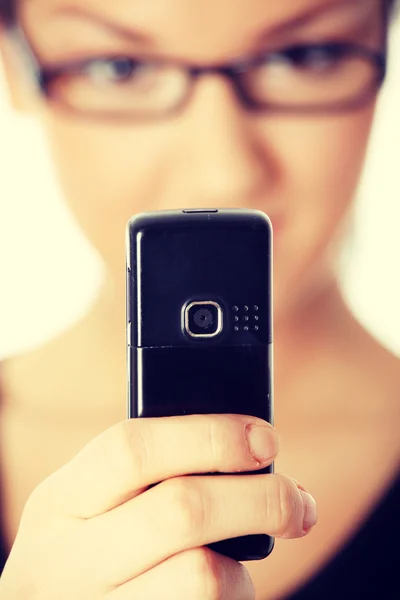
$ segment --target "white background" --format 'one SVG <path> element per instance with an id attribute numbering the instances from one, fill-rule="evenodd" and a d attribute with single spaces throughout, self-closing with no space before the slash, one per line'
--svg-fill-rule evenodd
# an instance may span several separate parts
<path id="1" fill-rule="evenodd" d="M 0 358 L 36 346 L 66 328 L 89 307 L 101 281 L 102 271 L 98 258 L 79 233 L 63 203 L 53 177 L 44 142 L 35 123 L 12 112 L 7 101 L 4 83 L 0 70 Z M 357 201 L 357 215 L 355 237 L 345 254 L 341 270 L 341 279 L 350 304 L 361 321 L 386 345 L 400 355 L 400 64 L 400 22 L 393 28 L 389 79 L 381 99 L 366 166 Z"/>

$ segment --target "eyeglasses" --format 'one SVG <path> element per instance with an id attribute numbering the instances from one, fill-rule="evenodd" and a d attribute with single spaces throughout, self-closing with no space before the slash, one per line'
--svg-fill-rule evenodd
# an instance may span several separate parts
<path id="1" fill-rule="evenodd" d="M 157 59 L 148 57 L 110 56 L 62 63 L 50 66 L 42 65 L 20 28 L 14 28 L 13 33 L 27 60 L 41 92 L 52 105 L 85 118 L 111 120 L 139 120 L 164 118 L 182 111 L 189 102 L 197 81 L 203 76 L 209 75 L 223 77 L 230 81 L 238 98 L 247 110 L 258 112 L 275 112 L 299 114 L 310 113 L 327 113 L 345 111 L 364 106 L 379 90 L 386 76 L 386 53 L 375 51 L 355 44 L 338 42 L 311 44 L 298 44 L 277 51 L 265 52 L 254 57 L 216 66 L 189 66 L 180 62 Z"/>

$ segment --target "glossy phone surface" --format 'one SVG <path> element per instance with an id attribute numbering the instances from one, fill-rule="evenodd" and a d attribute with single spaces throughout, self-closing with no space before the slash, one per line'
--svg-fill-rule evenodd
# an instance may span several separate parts
<path id="1" fill-rule="evenodd" d="M 130 220 L 127 229 L 128 418 L 139 418 L 194 414 L 229 413 L 253 415 L 273 423 L 272 311 L 272 229 L 270 221 L 263 212 L 244 209 L 198 210 L 141 213 Z M 212 549 L 240 561 L 264 559 L 273 549 L 273 538 L 260 533 L 210 544 Z M 255 475 L 274 471 L 272 466 L 252 473 Z"/>

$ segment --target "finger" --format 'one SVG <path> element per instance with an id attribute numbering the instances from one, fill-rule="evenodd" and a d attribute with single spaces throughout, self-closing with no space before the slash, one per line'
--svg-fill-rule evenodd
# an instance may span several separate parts
<path id="1" fill-rule="evenodd" d="M 212 477 L 180 477 L 165 481 L 125 504 L 103 515 L 88 520 L 85 524 L 89 547 L 84 549 L 87 556 L 97 552 L 97 565 L 110 585 L 115 585 L 139 575 L 173 555 L 185 550 L 206 545 L 217 541 L 250 534 L 267 534 L 274 537 L 296 538 L 305 535 L 305 519 L 309 521 L 310 512 L 306 503 L 306 494 L 288 477 L 272 475 L 252 475 Z M 105 548 L 100 556 L 98 548 Z M 315 508 L 315 503 L 310 496 L 310 502 Z"/>
<path id="2" fill-rule="evenodd" d="M 187 474 L 217 472 L 234 472 L 255 470 L 271 464 L 278 451 L 278 436 L 271 425 L 258 418 L 234 415 L 188 415 L 190 416 L 149 419 L 130 419 L 116 425 L 106 431 L 93 440 L 70 462 L 43 482 L 33 495 L 32 503 L 37 498 L 36 509 L 46 515 L 50 512 L 78 518 L 89 518 L 108 511 L 141 493 L 147 486 L 169 478 Z"/>
<path id="3" fill-rule="evenodd" d="M 157 599 L 168 600 L 234 600 L 254 600 L 255 594 L 253 585 L 247 569 L 241 564 L 231 559 L 205 548 L 199 548 L 180 553 L 166 560 L 137 578 L 133 579 L 109 592 L 104 600 L 129 600 L 136 598 L 142 600 L 153 600 Z"/>

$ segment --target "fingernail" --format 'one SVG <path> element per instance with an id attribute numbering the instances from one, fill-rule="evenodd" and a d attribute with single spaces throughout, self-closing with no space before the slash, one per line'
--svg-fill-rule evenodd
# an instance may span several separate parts
<path id="1" fill-rule="evenodd" d="M 246 434 L 252 456 L 259 462 L 265 462 L 272 459 L 277 455 L 279 447 L 279 439 L 277 433 L 271 427 L 250 424 L 246 428 Z"/>
<path id="2" fill-rule="evenodd" d="M 299 489 L 303 500 L 304 506 L 304 512 L 303 529 L 306 534 L 317 522 L 317 510 L 316 503 L 313 497 L 309 493 Z"/>

